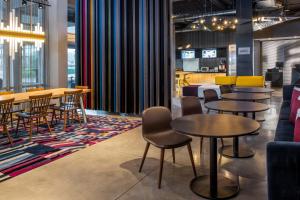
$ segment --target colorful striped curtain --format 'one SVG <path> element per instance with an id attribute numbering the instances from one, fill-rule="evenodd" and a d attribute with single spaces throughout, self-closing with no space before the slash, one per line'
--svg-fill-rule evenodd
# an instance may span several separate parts
<path id="1" fill-rule="evenodd" d="M 89 105 L 92 108 L 111 112 L 132 113 L 139 114 L 146 108 L 153 106 L 170 106 L 171 98 L 171 61 L 170 57 L 171 53 L 170 49 L 171 45 L 170 40 L 170 0 L 76 0 L 76 34 L 77 74 L 77 84 L 83 85 L 87 85 L 93 89 Z"/>

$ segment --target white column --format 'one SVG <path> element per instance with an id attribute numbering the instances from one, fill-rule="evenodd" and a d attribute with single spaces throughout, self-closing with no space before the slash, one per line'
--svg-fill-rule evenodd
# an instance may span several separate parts
<path id="1" fill-rule="evenodd" d="M 48 28 L 49 28 L 47 32 L 48 36 L 48 50 L 46 54 L 47 64 L 47 83 L 50 88 L 67 87 L 67 70 L 68 62 L 67 64 L 68 55 L 67 51 L 68 47 L 67 32 L 68 18 L 67 14 L 68 10 L 68 0 L 48 0 L 51 6 L 47 8 L 48 10 L 47 14 L 48 22 Z"/>

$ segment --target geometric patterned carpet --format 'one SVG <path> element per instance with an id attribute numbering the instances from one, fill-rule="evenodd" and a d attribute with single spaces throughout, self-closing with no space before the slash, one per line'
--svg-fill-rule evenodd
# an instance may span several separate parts
<path id="1" fill-rule="evenodd" d="M 3 136 L 0 132 L 0 182 L 7 180 L 61 158 L 87 147 L 108 139 L 132 129 L 133 129 L 141 125 L 141 120 L 134 120 L 129 118 L 119 117 L 121 118 L 104 116 L 88 116 L 88 124 L 81 128 L 78 123 L 71 124 L 66 132 L 63 129 L 63 124 L 57 124 L 52 129 L 52 136 L 45 127 L 41 126 L 38 133 L 33 128 L 33 133 L 32 142 L 29 142 L 28 137 L 28 133 L 20 129 L 18 136 L 14 136 L 14 133 L 11 133 L 14 138 L 14 146 L 10 147 L 6 136 Z"/>

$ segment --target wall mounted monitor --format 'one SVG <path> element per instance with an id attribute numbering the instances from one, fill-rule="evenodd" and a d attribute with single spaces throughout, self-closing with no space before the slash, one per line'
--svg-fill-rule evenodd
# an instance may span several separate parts
<path id="1" fill-rule="evenodd" d="M 194 59 L 195 57 L 195 50 L 182 50 L 181 55 L 182 55 L 182 59 Z"/>
<path id="2" fill-rule="evenodd" d="M 203 49 L 202 52 L 202 58 L 217 58 L 217 50 L 215 49 Z"/>

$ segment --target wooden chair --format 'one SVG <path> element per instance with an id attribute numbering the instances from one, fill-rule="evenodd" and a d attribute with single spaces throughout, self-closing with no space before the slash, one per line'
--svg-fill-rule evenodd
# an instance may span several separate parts
<path id="1" fill-rule="evenodd" d="M 22 110 L 24 109 L 20 109 L 20 107 L 18 109 L 14 109 L 14 106 L 19 106 L 21 105 L 18 103 L 14 103 L 13 106 L 12 112 L 10 114 L 10 126 L 13 127 L 14 118 L 14 114 L 20 112 L 24 111 Z M 0 94 L 0 96 L 5 95 L 10 95 L 14 94 L 14 91 L 1 91 Z"/>
<path id="2" fill-rule="evenodd" d="M 142 131 L 143 137 L 147 142 L 145 150 L 141 164 L 139 170 L 141 172 L 145 159 L 147 155 L 150 144 L 156 147 L 161 149 L 160 167 L 159 176 L 158 188 L 161 188 L 161 184 L 163 167 L 165 150 L 168 149 L 172 149 L 173 163 L 175 163 L 175 153 L 174 149 L 180 147 L 187 146 L 193 170 L 195 177 L 197 177 L 197 175 L 194 163 L 191 146 L 190 144 L 192 140 L 190 137 L 180 134 L 175 131 L 171 128 L 170 124 L 172 120 L 171 113 L 168 108 L 162 107 L 153 107 L 144 111 L 142 119 L 143 121 L 143 126 Z"/>
<path id="3" fill-rule="evenodd" d="M 39 88 L 30 88 L 26 89 L 26 92 L 31 92 L 42 91 L 46 89 L 42 87 L 41 87 Z"/>
<path id="4" fill-rule="evenodd" d="M 80 109 L 81 109 L 80 103 L 80 99 L 82 96 L 82 90 L 75 90 L 73 91 L 65 91 L 64 94 L 63 101 L 59 106 L 55 106 L 51 108 L 53 109 L 51 124 L 53 124 L 53 120 L 56 119 L 57 119 L 56 111 L 58 111 L 60 115 L 60 118 L 61 120 L 63 115 L 64 125 L 64 131 L 66 131 L 67 123 L 70 119 L 73 120 L 78 120 L 81 127 L 81 119 L 79 114 L 77 110 Z"/>
<path id="5" fill-rule="evenodd" d="M 0 101 L 0 126 L 2 126 L 3 130 L 2 132 L 7 135 L 9 141 L 12 147 L 13 144 L 13 141 L 10 135 L 8 128 L 9 120 L 10 115 L 11 117 L 12 110 L 14 99 L 15 98 L 13 98 L 9 99 Z"/>
<path id="6" fill-rule="evenodd" d="M 50 105 L 50 101 L 52 96 L 52 92 L 48 94 L 30 96 L 29 99 L 30 99 L 29 106 L 29 111 L 27 112 L 23 112 L 17 113 L 18 118 L 17 127 L 17 133 L 18 133 L 20 121 L 22 120 L 23 122 L 24 128 L 26 132 L 27 130 L 26 121 L 27 119 L 27 124 L 29 124 L 29 133 L 30 141 L 32 141 L 32 130 L 34 121 L 36 122 L 37 128 L 37 133 L 39 130 L 39 126 L 41 123 L 41 119 L 43 120 L 44 124 L 47 124 L 49 132 L 52 133 L 51 130 L 47 117 L 48 115 L 48 109 Z"/>
<path id="7" fill-rule="evenodd" d="M 188 96 L 190 97 L 185 97 L 181 98 L 181 104 L 182 116 L 197 114 L 203 114 L 203 111 L 201 103 L 199 99 L 200 98 L 194 97 Z M 202 137 L 201 136 L 200 149 L 200 153 L 202 153 L 203 147 L 203 142 L 204 138 Z M 224 143 L 223 138 L 221 138 L 222 146 L 223 147 L 224 147 Z"/>

